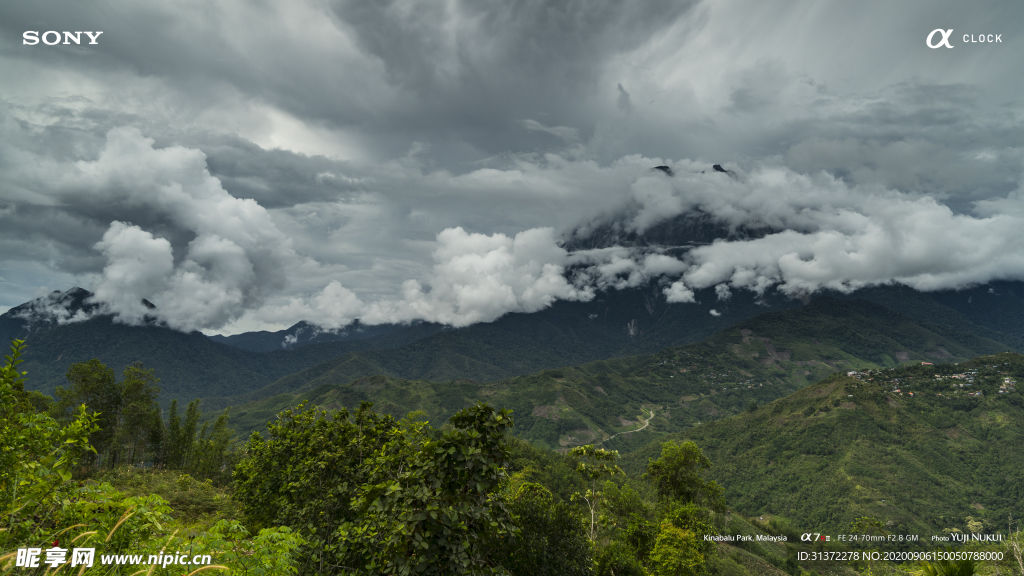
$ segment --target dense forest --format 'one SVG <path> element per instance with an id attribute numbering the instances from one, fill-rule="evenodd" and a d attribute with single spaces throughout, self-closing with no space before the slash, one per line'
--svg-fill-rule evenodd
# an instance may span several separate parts
<path id="1" fill-rule="evenodd" d="M 23 344 L 16 340 L 0 374 L 0 498 L 0 569 L 3 573 L 178 574 L 221 571 L 234 574 L 291 574 L 728 575 L 906 574 L 923 570 L 930 574 L 1021 572 L 1020 533 L 1014 525 L 999 544 L 967 544 L 960 552 L 1002 555 L 1002 560 L 949 562 L 935 556 L 909 563 L 875 561 L 856 544 L 802 541 L 800 528 L 782 513 L 747 517 L 733 507 L 731 488 L 712 479 L 718 465 L 700 441 L 670 438 L 623 458 L 615 451 L 589 443 L 551 452 L 514 436 L 515 413 L 480 402 L 457 411 L 442 426 L 435 426 L 419 411 L 401 417 L 377 411 L 371 403 L 329 410 L 302 405 L 279 412 L 263 433 L 233 444 L 228 411 L 204 421 L 198 402 L 164 412 L 158 405 L 159 381 L 155 372 L 134 364 L 118 375 L 97 360 L 72 365 L 54 399 L 25 390 L 26 373 L 18 371 Z M 857 394 L 896 394 L 894 386 L 916 378 L 952 391 L 973 369 L 974 387 L 1009 386 L 1016 379 L 1007 366 L 978 363 L 955 371 L 905 368 L 843 377 L 866 388 Z M 886 535 L 896 532 L 879 519 L 864 515 L 842 527 L 852 533 Z M 995 530 L 969 517 L 963 533 Z M 780 401 L 764 407 L 751 406 L 743 417 L 769 411 Z M 807 562 L 812 552 L 846 553 Z M 92 567 L 75 550 L 93 550 Z"/>

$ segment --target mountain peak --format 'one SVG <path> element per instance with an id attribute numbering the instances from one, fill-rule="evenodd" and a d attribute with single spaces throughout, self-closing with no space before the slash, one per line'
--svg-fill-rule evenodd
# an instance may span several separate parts
<path id="1" fill-rule="evenodd" d="M 31 323 L 40 322 L 56 322 L 60 323 L 82 319 L 86 319 L 98 309 L 99 305 L 87 301 L 94 293 L 77 286 L 71 288 L 64 292 L 57 290 L 10 309 L 3 316 L 13 318 L 21 318 Z"/>

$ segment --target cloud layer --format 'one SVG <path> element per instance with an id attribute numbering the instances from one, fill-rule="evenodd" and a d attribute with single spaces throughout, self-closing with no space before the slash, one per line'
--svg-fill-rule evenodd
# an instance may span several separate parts
<path id="1" fill-rule="evenodd" d="M 13 3 L 0 12 L 0 138 L 0 310 L 77 283 L 93 290 L 107 309 L 130 323 L 154 313 L 174 328 L 229 332 L 283 327 L 306 318 L 334 329 L 358 317 L 370 323 L 427 319 L 459 326 L 543 308 L 558 299 L 586 300 L 598 291 L 657 283 L 672 302 L 690 302 L 696 289 L 714 286 L 722 301 L 736 289 L 801 294 L 897 281 L 928 290 L 1024 276 L 1020 259 L 1024 149 L 1018 38 L 1024 8 L 1008 4 L 977 9 L 954 2 L 783 3 L 730 0 L 719 2 L 382 2 L 192 2 L 156 5 L 100 0 L 93 2 Z M 686 250 L 600 240 L 573 252 L 562 242 L 572 230 L 670 236 L 677 216 L 695 213 L 722 230 L 757 231 Z M 104 30 L 96 46 L 22 46 L 21 32 L 35 29 Z M 1003 34 L 1004 43 L 929 50 L 923 39 L 937 26 Z M 716 162 L 733 171 L 732 177 L 710 169 Z M 674 178 L 650 169 L 672 166 Z"/>

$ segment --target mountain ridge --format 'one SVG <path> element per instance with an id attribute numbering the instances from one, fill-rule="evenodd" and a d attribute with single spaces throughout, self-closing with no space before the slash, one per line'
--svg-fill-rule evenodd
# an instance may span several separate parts
<path id="1" fill-rule="evenodd" d="M 715 465 L 709 474 L 726 489 L 726 499 L 735 510 L 750 516 L 781 516 L 798 525 L 815 527 L 816 532 L 842 532 L 857 517 L 877 517 L 892 534 L 924 534 L 948 532 L 952 528 L 968 533 L 965 517 L 972 516 L 992 532 L 1006 527 L 1007 514 L 1018 518 L 1024 511 L 1024 488 L 1017 479 L 1024 460 L 1024 401 L 1015 383 L 1024 381 L 1024 355 L 1007 353 L 980 357 L 956 364 L 911 365 L 850 376 L 842 372 L 749 412 L 698 426 L 662 439 L 694 440 Z M 622 466 L 636 472 L 661 450 L 657 441 L 624 456 Z"/>
<path id="2" fill-rule="evenodd" d="M 764 404 L 841 370 L 894 366 L 907 362 L 964 360 L 978 354 L 1007 350 L 1007 345 L 970 335 L 966 338 L 943 327 L 926 325 L 871 302 L 822 297 L 801 308 L 765 314 L 742 322 L 697 343 L 664 349 L 654 354 L 599 360 L 575 366 L 565 366 L 487 383 L 464 379 L 441 381 L 402 378 L 391 375 L 368 375 L 344 382 L 321 377 L 310 379 L 297 386 L 286 386 L 288 378 L 257 398 L 247 398 L 241 403 L 225 401 L 217 407 L 233 404 L 234 422 L 245 431 L 258 429 L 278 411 L 305 401 L 329 407 L 354 406 L 365 400 L 384 404 L 377 408 L 400 417 L 409 411 L 423 410 L 431 420 L 443 420 L 456 410 L 481 400 L 515 410 L 516 434 L 552 449 L 607 439 L 609 447 L 626 450 L 655 436 L 676 432 L 703 421 L 741 412 L 752 402 Z M 622 420 L 632 421 L 655 406 L 656 413 L 642 439 L 608 437 L 630 429 Z M 844 335 L 842 327 L 853 328 L 853 336 Z"/>
<path id="3" fill-rule="evenodd" d="M 28 336 L 25 368 L 33 373 L 32 386 L 46 394 L 64 383 L 64 374 L 71 363 L 97 358 L 119 371 L 136 360 L 158 371 L 162 389 L 161 403 L 206 398 L 209 406 L 224 406 L 265 396 L 380 374 L 412 379 L 493 381 L 518 375 L 603 359 L 653 353 L 664 348 L 695 342 L 764 312 L 798 307 L 804 304 L 775 293 L 760 296 L 743 290 L 722 301 L 712 288 L 697 292 L 696 304 L 668 304 L 657 282 L 640 288 L 602 292 L 591 302 L 559 302 L 535 314 L 509 314 L 494 322 L 454 329 L 424 322 L 385 330 L 367 337 L 327 342 L 315 342 L 267 352 L 253 352 L 226 345 L 197 333 L 185 334 L 154 325 L 128 327 L 103 316 L 80 322 L 45 322 L 27 331 L 22 306 L 0 316 L 0 334 L 7 338 Z M 958 333 L 999 341 L 1014 349 L 1024 349 L 1022 338 L 974 323 L 971 317 L 939 302 L 940 297 L 960 299 L 951 303 L 978 317 L 977 311 L 965 302 L 979 292 L 989 294 L 985 287 L 949 295 L 921 293 L 905 287 L 893 286 L 861 291 L 864 296 L 924 322 L 932 321 Z M 981 320 L 1012 325 L 1024 307 L 1016 293 L 1024 294 L 1024 282 L 996 286 L 1005 305 L 997 315 L 981 313 Z M 87 292 L 76 290 L 70 297 L 81 300 Z"/>

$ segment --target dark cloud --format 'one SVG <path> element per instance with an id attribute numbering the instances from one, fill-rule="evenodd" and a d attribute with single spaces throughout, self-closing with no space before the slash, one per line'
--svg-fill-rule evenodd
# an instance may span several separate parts
<path id="1" fill-rule="evenodd" d="M 925 289 L 1024 275 L 1013 257 L 1024 156 L 1018 28 L 1024 9 L 1009 3 L 981 8 L 955 3 L 824 3 L 811 12 L 798 5 L 735 0 L 713 3 L 649 1 L 249 2 L 239 0 L 162 4 L 101 0 L 87 4 L 8 2 L 0 12 L 0 207 L 0 308 L 21 303 L 40 289 L 86 284 L 127 319 L 139 316 L 138 299 L 152 299 L 175 327 L 235 330 L 285 324 L 313 315 L 337 326 L 361 314 L 380 322 L 424 318 L 460 325 L 545 306 L 553 298 L 586 299 L 596 289 L 631 286 L 660 277 L 674 301 L 686 302 L 694 289 L 712 285 L 721 299 L 736 289 L 806 291 L 900 280 Z M 569 230 L 654 231 L 688 209 L 725 227 L 771 230 L 759 238 L 738 238 L 683 255 L 633 247 L 567 253 L 559 240 Z M 929 50 L 923 40 L 937 26 L 1002 33 L 1004 43 Z M 22 46 L 23 30 L 104 30 L 96 46 Z M 906 224 L 915 218 L 941 223 L 964 244 L 958 250 L 934 226 Z M 712 164 L 724 164 L 736 178 L 710 173 Z M 650 173 L 654 166 L 670 166 L 676 177 Z M 908 219 L 894 228 L 887 209 Z M 988 254 L 988 263 L 971 262 L 970 254 Z M 574 283 L 558 279 L 573 266 Z"/>
<path id="2" fill-rule="evenodd" d="M 491 153 L 520 146 L 523 138 L 510 129 L 509 118 L 532 118 L 542 112 L 553 123 L 574 127 L 588 134 L 597 111 L 601 109 L 600 82 L 608 60 L 644 45 L 691 10 L 696 3 L 658 0 L 622 3 L 608 0 L 556 2 L 537 0 L 501 1 L 480 2 L 376 2 L 340 1 L 332 3 L 332 12 L 340 23 L 353 33 L 361 45 L 384 65 L 388 81 L 416 99 L 413 107 L 398 112 L 401 124 L 429 131 L 431 137 L 453 131 L 482 150 Z"/>
<path id="3" fill-rule="evenodd" d="M 617 107 L 621 110 L 625 112 L 629 112 L 632 108 L 632 103 L 629 94 L 620 82 L 617 86 L 619 93 L 617 100 Z"/>

